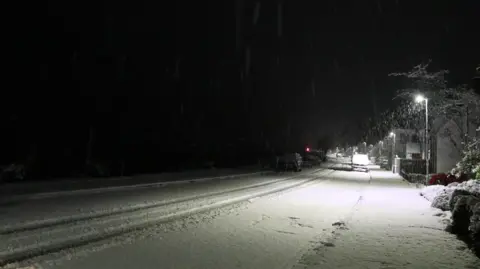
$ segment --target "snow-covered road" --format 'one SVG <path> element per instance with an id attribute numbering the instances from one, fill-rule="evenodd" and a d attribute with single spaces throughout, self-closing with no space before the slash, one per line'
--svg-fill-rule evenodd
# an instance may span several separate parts
<path id="1" fill-rule="evenodd" d="M 227 179 L 223 179 L 183 184 L 159 185 L 159 187 L 126 189 L 120 191 L 110 192 L 88 193 L 84 195 L 78 195 L 54 197 L 44 199 L 19 201 L 5 205 L 0 206 L 0 233 L 7 227 L 13 226 L 17 227 L 21 224 L 33 222 L 72 216 L 82 214 L 87 214 L 101 212 L 110 212 L 116 210 L 147 205 L 154 203 L 164 202 L 211 193 L 221 192 L 253 185 L 273 182 L 302 174 L 308 174 L 318 170 L 316 169 L 308 169 L 299 174 L 291 172 L 282 173 L 270 175 L 266 175 Z"/>
<path id="2" fill-rule="evenodd" d="M 98 242 L 34 258 L 19 265 L 6 265 L 13 268 L 34 263 L 37 268 L 103 268 L 262 268 L 457 268 L 480 268 L 480 262 L 462 243 L 442 230 L 445 225 L 445 217 L 418 194 L 418 190 L 389 173 L 372 169 L 371 173 L 338 171 L 326 174 L 324 170 L 316 180 L 314 175 L 300 177 L 296 182 L 303 180 L 307 183 L 297 188 L 291 189 L 190 216 L 183 219 L 161 224 Z M 264 190 L 274 188 L 275 184 L 260 187 Z M 289 184 L 286 180 L 281 185 Z"/>

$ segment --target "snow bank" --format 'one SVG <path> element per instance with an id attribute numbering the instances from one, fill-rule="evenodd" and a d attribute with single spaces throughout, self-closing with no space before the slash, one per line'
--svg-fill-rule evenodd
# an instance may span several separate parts
<path id="1" fill-rule="evenodd" d="M 449 187 L 445 188 L 441 191 L 437 193 L 432 202 L 432 207 L 440 209 L 444 211 L 450 210 L 450 200 L 455 189 L 454 187 L 448 188 Z"/>
<path id="2" fill-rule="evenodd" d="M 420 190 L 420 195 L 424 197 L 426 199 L 431 202 L 433 202 L 434 198 L 441 192 L 444 191 L 444 190 L 446 187 L 442 185 L 430 185 L 432 186 L 427 186 Z"/>
<path id="3" fill-rule="evenodd" d="M 441 194 L 444 195 L 445 193 L 452 194 L 454 189 L 458 189 L 467 191 L 475 195 L 480 195 L 480 180 L 471 180 L 460 183 L 455 182 L 450 184 L 446 187 L 442 185 L 432 185 L 424 187 L 420 191 L 420 195 L 429 201 L 433 202 L 436 197 Z"/>
<path id="4" fill-rule="evenodd" d="M 475 195 L 480 195 L 480 180 L 471 180 L 460 183 L 455 188 L 468 191 L 469 192 Z"/>

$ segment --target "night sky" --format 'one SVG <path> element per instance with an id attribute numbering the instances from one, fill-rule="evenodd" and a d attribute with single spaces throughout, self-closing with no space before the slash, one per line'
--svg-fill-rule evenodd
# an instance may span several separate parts
<path id="1" fill-rule="evenodd" d="M 10 7 L 10 22 L 7 30 L 11 47 L 4 51 L 4 66 L 8 74 L 4 82 L 1 110 L 3 145 L 1 164 L 33 158 L 47 170 L 61 163 L 69 163 L 68 172 L 77 169 L 86 157 L 86 147 L 91 129 L 95 135 L 93 156 L 98 162 L 128 160 L 135 167 L 155 167 L 155 163 L 169 159 L 183 160 L 232 159 L 248 161 L 248 156 L 273 151 L 302 149 L 306 145 L 315 145 L 320 137 L 331 136 L 337 143 L 358 142 L 361 134 L 360 123 L 390 107 L 396 90 L 408 86 L 405 81 L 388 77 L 389 72 L 409 71 L 413 66 L 432 59 L 432 68 L 449 69 L 451 83 L 469 83 L 480 60 L 480 41 L 479 37 L 480 0 L 434 1 L 375 0 L 353 1 L 283 1 L 280 19 L 278 1 L 150 1 L 51 1 L 47 4 L 26 8 L 23 2 Z"/>

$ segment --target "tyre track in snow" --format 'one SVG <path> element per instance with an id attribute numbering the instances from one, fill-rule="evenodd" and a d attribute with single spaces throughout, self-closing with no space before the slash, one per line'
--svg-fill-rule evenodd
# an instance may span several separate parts
<path id="1" fill-rule="evenodd" d="M 166 202 L 160 205 L 138 208 L 112 213 L 104 213 L 99 215 L 66 220 L 41 226 L 25 226 L 16 231 L 12 229 L 4 231 L 0 236 L 0 266 L 13 262 L 24 260 L 32 257 L 59 251 L 63 249 L 87 244 L 91 242 L 102 240 L 160 223 L 164 223 L 199 213 L 245 201 L 257 197 L 271 194 L 300 186 L 318 179 L 324 178 L 335 171 L 324 169 L 319 169 L 312 172 L 278 180 L 215 193 L 209 193 L 198 196 Z"/>
<path id="2" fill-rule="evenodd" d="M 275 179 L 247 185 L 241 186 L 228 187 L 217 191 L 212 191 L 201 194 L 196 194 L 170 199 L 147 203 L 141 203 L 118 208 L 110 208 L 106 207 L 101 209 L 94 210 L 86 213 L 66 214 L 61 217 L 52 217 L 43 219 L 26 221 L 19 223 L 0 225 L 0 236 L 20 232 L 61 225 L 97 218 L 106 217 L 113 215 L 144 210 L 145 209 L 151 209 L 190 201 L 191 200 L 213 196 L 230 192 L 250 189 L 265 186 L 293 178 L 297 178 L 301 176 L 313 174 L 328 168 L 320 168 L 310 171 L 292 176 L 280 176 Z"/>

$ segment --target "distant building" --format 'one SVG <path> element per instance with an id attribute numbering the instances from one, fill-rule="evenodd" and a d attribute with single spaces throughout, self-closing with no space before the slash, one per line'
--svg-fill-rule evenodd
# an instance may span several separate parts
<path id="1" fill-rule="evenodd" d="M 418 134 L 415 130 L 409 129 L 396 129 L 392 131 L 395 133 L 395 149 L 394 154 L 400 158 L 407 159 L 422 159 L 422 147 L 421 140 Z"/>

